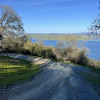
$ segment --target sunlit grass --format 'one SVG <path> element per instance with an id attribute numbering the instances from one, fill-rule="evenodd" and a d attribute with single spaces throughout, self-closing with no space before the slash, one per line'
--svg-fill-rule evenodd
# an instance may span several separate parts
<path id="1" fill-rule="evenodd" d="M 23 81 L 29 79 L 30 77 L 31 76 L 38 72 L 39 70 L 40 72 L 40 67 L 36 65 L 25 60 L 21 60 L 15 59 L 8 57 L 0 57 L 0 86 L 8 86 L 12 84 L 16 84 L 15 83 Z"/>

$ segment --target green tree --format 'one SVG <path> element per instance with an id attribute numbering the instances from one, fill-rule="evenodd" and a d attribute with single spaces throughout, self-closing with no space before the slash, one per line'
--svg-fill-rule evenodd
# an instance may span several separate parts
<path id="1" fill-rule="evenodd" d="M 24 33 L 23 23 L 22 22 L 21 17 L 17 15 L 16 11 L 15 11 L 10 7 L 6 5 L 7 6 L 0 5 L 0 53 L 2 50 L 2 42 L 3 38 L 11 37 L 15 38 L 16 37 L 20 34 Z"/>

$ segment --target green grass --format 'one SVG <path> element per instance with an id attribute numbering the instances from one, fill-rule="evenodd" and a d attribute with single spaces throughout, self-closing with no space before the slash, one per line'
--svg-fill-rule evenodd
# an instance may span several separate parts
<path id="1" fill-rule="evenodd" d="M 4 87 L 2 86 L 7 87 L 10 85 L 18 83 L 16 82 L 21 82 L 30 78 L 30 76 L 34 75 L 36 73 L 41 70 L 40 67 L 34 64 L 29 62 L 30 61 L 16 59 L 8 57 L 0 57 L 0 87 Z"/>
<path id="2" fill-rule="evenodd" d="M 70 64 L 77 65 L 75 64 L 70 61 L 58 61 L 60 60 L 56 61 L 60 63 Z"/>
<path id="3" fill-rule="evenodd" d="M 85 66 L 85 67 L 90 69 L 91 71 L 96 73 L 99 74 L 100 74 L 100 68 L 91 67 L 87 66 Z"/>
<path id="4" fill-rule="evenodd" d="M 84 72 L 80 72 L 80 76 L 81 75 L 89 82 L 90 82 L 95 86 L 100 86 L 100 76 L 98 76 L 88 73 Z"/>

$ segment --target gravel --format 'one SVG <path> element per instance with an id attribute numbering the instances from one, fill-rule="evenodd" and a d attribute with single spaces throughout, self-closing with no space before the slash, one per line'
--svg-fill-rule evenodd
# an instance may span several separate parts
<path id="1" fill-rule="evenodd" d="M 86 68 L 75 65 L 61 63 L 55 62 L 45 59 L 38 58 L 30 56 L 14 54 L 9 54 L 9 56 L 16 58 L 29 60 L 30 61 L 35 63 L 41 65 L 42 68 L 43 66 L 43 72 L 36 76 L 33 80 L 24 82 L 25 83 L 18 84 L 14 86 L 10 87 L 4 91 L 2 95 L 0 95 L 0 100 L 100 100 L 100 96 L 97 93 L 93 88 L 91 84 L 86 82 L 78 73 L 81 71 L 86 72 L 90 72 L 90 70 Z"/>

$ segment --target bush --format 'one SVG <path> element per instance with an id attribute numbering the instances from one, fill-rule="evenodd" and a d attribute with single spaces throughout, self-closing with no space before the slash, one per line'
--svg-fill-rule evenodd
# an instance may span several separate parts
<path id="1" fill-rule="evenodd" d="M 56 57 L 53 51 L 54 48 L 53 47 L 49 47 L 45 46 L 44 45 L 37 42 L 33 43 L 30 41 L 28 41 L 25 45 L 24 47 L 25 51 L 26 54 L 28 51 L 29 54 L 41 57 L 55 60 L 56 58 Z"/>
<path id="2" fill-rule="evenodd" d="M 91 67 L 100 68 L 100 61 L 95 61 L 95 60 L 90 58 L 89 60 L 88 58 L 88 61 L 87 66 Z"/>
<path id="3" fill-rule="evenodd" d="M 11 41 L 7 40 L 5 41 L 5 45 L 3 46 L 4 48 L 4 52 L 14 52 L 19 53 L 30 54 L 32 55 L 41 57 L 50 59 L 55 60 L 68 61 L 72 62 L 76 64 L 85 65 L 95 67 L 93 66 L 98 67 L 100 64 L 100 63 L 99 63 L 96 61 L 92 59 L 89 59 L 87 56 L 88 50 L 82 46 L 83 47 L 79 47 L 79 45 L 77 41 L 68 40 L 67 43 L 67 44 L 64 42 L 58 42 L 56 47 L 55 48 L 53 47 L 49 47 L 42 45 L 44 44 L 39 42 L 41 41 L 34 43 L 33 43 L 29 40 L 25 42 L 24 42 L 19 39 L 11 39 Z"/>
<path id="4" fill-rule="evenodd" d="M 64 41 L 64 43 L 59 43 L 61 42 L 58 43 L 55 49 L 55 52 L 54 52 L 58 60 L 66 61 L 70 61 L 77 64 L 86 65 L 88 63 L 88 59 L 86 55 L 87 49 L 85 48 L 79 48 L 79 46 L 78 42 L 71 41 L 67 41 L 67 43 L 66 45 Z"/>
<path id="5" fill-rule="evenodd" d="M 88 61 L 88 59 L 85 53 L 84 49 L 79 49 L 75 52 L 75 56 L 70 60 L 74 63 L 83 65 L 87 65 Z"/>
<path id="6" fill-rule="evenodd" d="M 12 52 L 16 53 L 20 53 L 24 51 L 24 44 L 26 43 L 19 38 L 15 38 L 11 39 L 13 38 L 7 38 L 9 39 L 5 39 L 3 42 L 3 52 L 7 52 L 10 53 Z M 9 42 L 9 40 L 10 40 L 10 41 Z"/>

